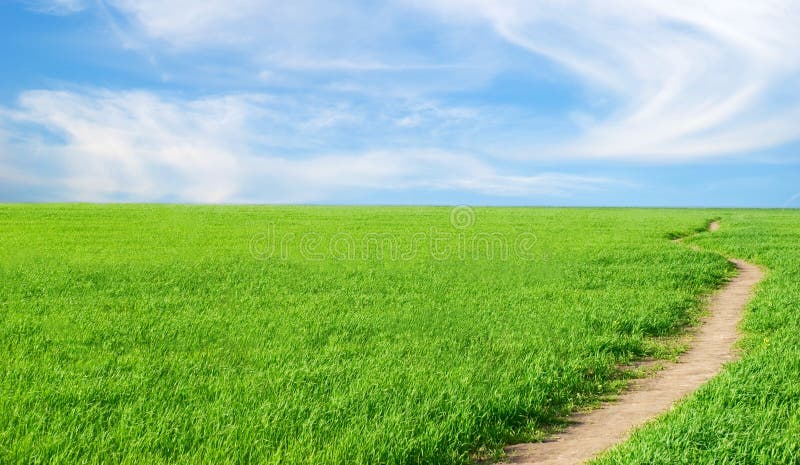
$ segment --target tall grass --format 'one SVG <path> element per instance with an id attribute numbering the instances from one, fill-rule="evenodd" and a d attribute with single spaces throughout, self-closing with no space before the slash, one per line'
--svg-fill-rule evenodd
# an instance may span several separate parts
<path id="1" fill-rule="evenodd" d="M 458 464 L 496 451 L 504 443 L 536 437 L 574 407 L 592 402 L 621 386 L 616 366 L 637 357 L 666 355 L 670 350 L 660 341 L 696 318 L 701 297 L 731 274 L 727 261 L 712 253 L 696 253 L 665 239 L 670 231 L 690 231 L 718 214 L 710 211 L 475 208 L 473 222 L 454 227 L 449 208 L 97 206 L 87 205 L 0 206 L 0 463 L 161 463 Z M 498 234 L 509 241 L 523 234 L 533 235 L 524 257 L 517 253 L 439 257 L 419 235 L 450 232 L 444 244 L 457 249 L 461 235 Z M 334 239 L 348 237 L 357 245 L 375 236 L 389 239 L 364 256 L 332 253 Z M 267 232 L 281 239 L 282 253 L 270 254 L 257 239 Z M 794 334 L 772 334 L 763 351 L 781 351 Z M 730 247 L 754 238 L 723 231 L 719 242 Z M 418 252 L 409 258 L 391 257 L 392 242 Z M 763 305 L 791 304 L 793 296 L 776 292 Z M 769 285 L 786 286 L 776 266 Z M 745 227 L 726 219 L 729 232 Z M 762 243 L 761 254 L 774 253 Z"/>
<path id="2" fill-rule="evenodd" d="M 800 464 L 800 247 L 800 211 L 729 211 L 722 214 L 722 230 L 692 240 L 706 249 L 746 259 L 767 268 L 767 276 L 760 286 L 749 306 L 741 329 L 744 334 L 741 346 L 743 358 L 727 367 L 723 372 L 676 409 L 634 435 L 633 439 L 594 463 L 605 464 Z"/>

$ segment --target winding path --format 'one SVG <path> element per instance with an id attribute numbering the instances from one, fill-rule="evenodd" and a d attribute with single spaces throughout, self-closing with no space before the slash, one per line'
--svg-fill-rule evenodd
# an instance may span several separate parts
<path id="1" fill-rule="evenodd" d="M 698 328 L 688 351 L 683 354 L 676 363 L 669 365 L 654 377 L 636 380 L 617 400 L 585 413 L 577 413 L 568 418 L 571 425 L 563 432 L 543 442 L 522 444 L 507 447 L 508 463 L 523 464 L 573 465 L 583 463 L 609 448 L 627 439 L 632 430 L 668 410 L 677 402 L 693 392 L 720 371 L 724 364 L 737 358 L 733 347 L 738 337 L 737 325 L 751 296 L 754 287 L 764 276 L 759 268 L 742 260 L 730 259 L 740 272 L 711 298 L 708 306 L 709 314 Z M 714 221 L 709 227 L 709 231 L 718 231 L 719 223 Z"/>

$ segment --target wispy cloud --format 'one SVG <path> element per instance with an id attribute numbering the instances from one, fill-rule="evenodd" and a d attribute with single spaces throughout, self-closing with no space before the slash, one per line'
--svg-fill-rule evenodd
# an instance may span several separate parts
<path id="1" fill-rule="evenodd" d="M 161 98 L 149 92 L 117 92 L 88 89 L 82 93 L 59 91 L 30 91 L 22 95 L 16 108 L 0 112 L 0 127 L 11 127 L 16 135 L 13 141 L 4 141 L 16 153 L 31 152 L 50 166 L 51 175 L 34 170 L 28 173 L 20 160 L 7 167 L 15 171 L 17 183 L 49 182 L 60 187 L 65 198 L 93 201 L 128 200 L 211 202 L 308 202 L 329 200 L 331 195 L 342 190 L 402 190 L 406 189 L 451 190 L 480 193 L 492 196 L 569 196 L 576 192 L 601 188 L 615 182 L 606 178 L 553 173 L 536 174 L 527 176 L 501 171 L 472 154 L 425 149 L 350 150 L 339 154 L 318 150 L 305 155 L 288 156 L 265 148 L 274 142 L 261 129 L 270 116 L 270 96 L 258 94 L 233 95 L 191 100 Z"/>
<path id="2" fill-rule="evenodd" d="M 767 0 L 755 2 L 745 0 L 685 1 L 602 1 L 598 0 L 552 1 L 437 0 L 424 3 L 456 21 L 477 20 L 488 22 L 498 34 L 513 44 L 559 63 L 579 76 L 592 91 L 606 95 L 613 103 L 609 112 L 586 119 L 582 133 L 576 141 L 561 142 L 552 148 L 558 153 L 617 158 L 651 158 L 679 160 L 734 153 L 771 146 L 800 138 L 800 130 L 795 123 L 800 117 L 800 93 L 786 94 L 784 89 L 800 82 L 800 56 L 795 51 L 800 39 L 800 4 L 790 0 Z"/>
<path id="3" fill-rule="evenodd" d="M 284 2 L 272 0 L 208 0 L 201 2 L 181 0 L 104 0 L 99 3 L 119 38 L 126 47 L 137 50 L 153 61 L 166 62 L 182 54 L 203 60 L 202 53 L 230 52 L 229 66 L 234 67 L 239 82 L 246 82 L 250 76 L 261 76 L 264 82 L 295 87 L 305 86 L 311 91 L 319 88 L 321 82 L 340 85 L 346 80 L 352 89 L 365 88 L 405 95 L 436 91 L 454 91 L 485 84 L 495 71 L 496 50 L 491 47 L 492 41 L 466 32 L 442 28 L 436 18 L 402 2 L 366 2 L 362 0 L 345 0 L 334 2 L 307 0 Z"/>
<path id="4" fill-rule="evenodd" d="M 142 53 L 157 70 L 135 84 L 141 90 L 113 91 L 64 84 L 70 91 L 43 90 L 23 92 L 0 116 L 7 129 L 1 162 L 16 179 L 42 172 L 80 199 L 115 199 L 218 201 L 323 201 L 354 190 L 452 190 L 499 196 L 569 195 L 608 187 L 612 181 L 601 175 L 586 177 L 579 167 L 632 162 L 681 163 L 715 158 L 759 161 L 765 154 L 787 160 L 786 144 L 800 139 L 800 58 L 795 49 L 800 40 L 800 4 L 792 0 L 711 0 L 697 3 L 687 0 L 417 0 L 367 1 L 186 0 L 40 0 L 25 3 L 38 11 L 63 14 L 88 8 L 101 8 L 95 19 L 109 21 L 122 47 Z M 559 172 L 558 165 L 574 167 L 581 174 Z M 110 86 L 124 90 L 132 81 L 120 80 Z"/>
<path id="5" fill-rule="evenodd" d="M 88 5 L 89 0 L 27 0 L 25 3 L 29 9 L 37 12 L 49 14 L 62 15 L 74 13 L 85 9 Z"/>
<path id="6" fill-rule="evenodd" d="M 17 153 L 24 153 L 24 148 L 33 147 L 53 165 L 61 167 L 57 182 L 80 200 L 108 200 L 116 197 L 153 200 L 174 195 L 176 199 L 214 202 L 223 200 L 234 193 L 240 168 L 231 153 L 237 148 L 234 142 L 242 135 L 241 125 L 250 101 L 243 97 L 205 99 L 178 104 L 167 102 L 147 93 L 139 92 L 116 93 L 101 91 L 88 95 L 53 91 L 30 91 L 21 96 L 18 109 L 11 114 L 16 125 Z"/>
<path id="7" fill-rule="evenodd" d="M 798 192 L 790 197 L 783 205 L 783 208 L 787 208 L 795 205 L 795 204 L 799 199 L 800 201 L 800 192 Z"/>
<path id="8" fill-rule="evenodd" d="M 467 81 L 481 73 L 503 73 L 503 64 L 486 62 L 482 71 L 475 70 L 474 42 L 465 37 L 487 35 L 480 24 L 488 24 L 498 37 L 537 56 L 558 63 L 581 79 L 588 91 L 608 102 L 600 108 L 576 108 L 575 132 L 569 140 L 528 140 L 526 153 L 590 157 L 677 161 L 729 154 L 765 148 L 800 138 L 800 131 L 794 122 L 800 119 L 800 93 L 786 93 L 783 89 L 800 84 L 800 59 L 795 47 L 800 41 L 800 4 L 791 0 L 715 0 L 711 1 L 601 0 L 542 1 L 502 0 L 408 0 L 376 4 L 354 1 L 330 3 L 302 0 L 290 4 L 265 0 L 211 0 L 202 2 L 139 0 L 107 0 L 144 36 L 179 50 L 230 47 L 254 60 L 299 72 L 352 72 L 425 69 L 432 73 L 442 61 L 456 67 L 471 64 L 459 72 L 439 70 L 456 78 L 450 82 Z M 428 34 L 428 46 L 416 46 L 407 32 L 410 19 L 428 26 L 415 32 Z M 398 76 L 391 77 L 397 88 L 413 84 Z M 478 86 L 486 82 L 483 75 L 471 82 Z M 438 49 L 430 44 L 449 44 Z"/>

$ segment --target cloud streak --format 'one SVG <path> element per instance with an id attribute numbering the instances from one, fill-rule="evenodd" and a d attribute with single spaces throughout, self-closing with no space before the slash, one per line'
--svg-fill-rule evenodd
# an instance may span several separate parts
<path id="1" fill-rule="evenodd" d="M 602 166 L 613 163 L 680 164 L 717 158 L 719 164 L 733 158 L 755 162 L 767 152 L 785 158 L 787 144 L 800 139 L 800 58 L 795 49 L 800 40 L 800 3 L 790 0 L 710 0 L 702 3 L 685 0 L 393 0 L 378 3 L 362 1 L 188 0 L 39 0 L 25 3 L 36 11 L 61 14 L 99 8 L 96 19 L 109 22 L 123 49 L 142 52 L 157 78 L 123 83 L 114 91 L 95 88 L 92 82 L 70 90 L 28 90 L 0 113 L 1 160 L 6 181 L 25 186 L 45 179 L 62 189 L 66 198 L 112 200 L 316 202 L 339 198 L 337 193 L 393 191 L 451 191 L 503 197 L 566 196 L 608 188 L 612 179 L 549 168 L 555 166 Z"/>
<path id="2" fill-rule="evenodd" d="M 141 35 L 181 51 L 217 47 L 236 50 L 256 60 L 296 72 L 356 72 L 424 69 L 435 74 L 437 62 L 476 63 L 469 49 L 475 42 L 459 45 L 457 40 L 438 50 L 406 44 L 411 38 L 402 32 L 411 20 L 438 26 L 420 31 L 431 44 L 484 33 L 479 24 L 487 24 L 499 38 L 534 55 L 558 63 L 581 80 L 593 97 L 607 103 L 600 108 L 577 108 L 576 130 L 570 139 L 549 141 L 528 140 L 526 153 L 618 159 L 681 161 L 758 150 L 798 139 L 800 132 L 793 123 L 800 118 L 800 95 L 786 95 L 777 90 L 800 84 L 800 59 L 795 47 L 800 41 L 800 4 L 791 0 L 713 0 L 708 2 L 639 0 L 545 0 L 534 2 L 518 0 L 469 0 L 395 1 L 376 5 L 355 1 L 326 3 L 304 0 L 288 5 L 282 2 L 248 0 L 195 2 L 108 0 Z M 503 64 L 485 63 L 487 73 L 504 73 Z M 478 71 L 460 69 L 461 79 Z M 486 81 L 483 75 L 472 82 L 477 86 Z M 402 88 L 403 76 L 391 77 Z"/>
<path id="3" fill-rule="evenodd" d="M 557 62 L 580 77 L 588 88 L 612 100 L 613 106 L 607 115 L 592 116 L 576 141 L 564 141 L 553 148 L 557 153 L 609 158 L 635 158 L 678 160 L 735 153 L 767 147 L 798 139 L 800 131 L 793 122 L 800 118 L 800 95 L 781 96 L 776 92 L 798 82 L 800 75 L 800 60 L 795 50 L 800 40 L 800 4 L 787 0 L 769 0 L 754 2 L 742 0 L 688 1 L 623 0 L 543 1 L 538 2 L 481 0 L 462 1 L 438 0 L 426 3 L 449 17 L 484 21 L 510 43 Z"/>
<path id="4" fill-rule="evenodd" d="M 15 183 L 25 185 L 48 183 L 59 187 L 63 198 L 87 201 L 171 201 L 213 203 L 228 202 L 318 202 L 328 200 L 333 193 L 355 189 L 373 191 L 420 189 L 424 190 L 473 192 L 493 196 L 519 197 L 532 196 L 569 196 L 576 192 L 600 189 L 615 181 L 606 178 L 556 173 L 542 173 L 525 176 L 501 171 L 471 154 L 425 149 L 366 150 L 328 153 L 317 150 L 305 155 L 286 156 L 261 148 L 276 142 L 262 130 L 274 116 L 269 109 L 272 97 L 260 94 L 247 94 L 198 99 L 164 99 L 147 92 L 117 92 L 87 88 L 83 93 L 60 91 L 28 91 L 21 96 L 17 107 L 0 112 L 0 128 L 6 128 L 5 147 L 14 153 L 30 153 L 53 170 L 52 178 L 21 162 L 4 162 L 4 173 L 15 173 Z M 302 139 L 301 132 L 286 139 Z M 7 134 L 12 132 L 16 135 L 11 141 Z"/>
<path id="5" fill-rule="evenodd" d="M 62 15 L 71 14 L 85 9 L 88 5 L 88 0 L 30 0 L 25 3 L 31 10 L 47 14 Z"/>

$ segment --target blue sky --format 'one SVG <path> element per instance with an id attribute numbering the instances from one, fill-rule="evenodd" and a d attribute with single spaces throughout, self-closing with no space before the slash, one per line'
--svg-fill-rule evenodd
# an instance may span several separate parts
<path id="1" fill-rule="evenodd" d="M 402 0 L 372 1 L 174 0 L 23 0 L 2 2 L 0 12 L 0 201 L 60 201 L 135 202 L 721 206 L 800 207 L 800 4 L 791 0 L 710 0 L 705 2 L 640 0 Z"/>

